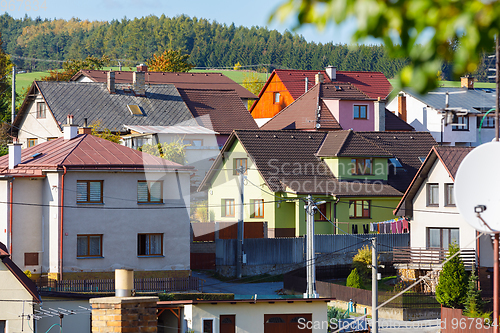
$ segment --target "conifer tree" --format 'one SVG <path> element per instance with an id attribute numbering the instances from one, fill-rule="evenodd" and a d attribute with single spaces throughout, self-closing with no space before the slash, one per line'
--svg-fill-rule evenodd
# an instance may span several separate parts
<path id="1" fill-rule="evenodd" d="M 468 285 L 465 304 L 465 308 L 464 315 L 471 317 L 480 317 L 482 313 L 483 303 L 480 292 L 477 287 L 477 283 L 478 277 L 476 276 L 474 271 L 470 274 Z"/>
<path id="2" fill-rule="evenodd" d="M 444 306 L 452 308 L 461 308 L 465 300 L 467 291 L 467 276 L 463 262 L 459 255 L 455 255 L 452 259 L 445 263 L 439 276 L 439 282 L 436 288 L 436 298 L 438 302 Z M 460 250 L 459 246 L 456 244 L 450 244 L 447 258 L 451 257 Z"/>
<path id="3" fill-rule="evenodd" d="M 349 287 L 361 289 L 364 289 L 364 286 L 361 277 L 358 272 L 357 268 L 354 268 L 351 272 L 347 278 L 346 282 L 346 286 Z"/>

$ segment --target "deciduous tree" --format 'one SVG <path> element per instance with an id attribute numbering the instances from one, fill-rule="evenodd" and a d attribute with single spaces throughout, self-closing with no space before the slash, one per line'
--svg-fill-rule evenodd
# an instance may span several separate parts
<path id="1" fill-rule="evenodd" d="M 153 54 L 153 57 L 146 62 L 148 66 L 148 70 L 152 71 L 161 72 L 187 72 L 194 67 L 193 65 L 188 62 L 189 55 L 185 54 L 182 54 L 180 50 L 166 50 L 160 55 Z"/>

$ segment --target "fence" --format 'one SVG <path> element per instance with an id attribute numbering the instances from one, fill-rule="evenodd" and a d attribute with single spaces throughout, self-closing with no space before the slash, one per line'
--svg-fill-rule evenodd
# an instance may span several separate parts
<path id="1" fill-rule="evenodd" d="M 274 238 L 252 239 L 245 239 L 244 244 L 244 250 L 247 260 L 246 265 L 289 264 L 295 264 L 304 262 L 305 244 L 305 237 L 296 237 L 294 238 Z M 359 234 L 354 237 L 351 235 L 315 235 L 315 249 L 317 254 L 337 253 L 342 254 L 351 252 L 355 252 L 360 248 L 369 243 L 369 239 L 376 237 L 380 252 L 390 252 L 396 247 L 409 246 L 409 234 Z M 236 240 L 232 239 L 218 239 L 216 242 L 216 266 L 232 266 L 236 265 L 235 257 L 236 245 Z M 324 258 L 318 258 L 318 260 L 324 260 Z"/>
<path id="2" fill-rule="evenodd" d="M 482 318 L 470 318 L 462 315 L 462 309 L 453 309 L 442 307 L 441 310 L 441 333 L 472 333 L 489 332 L 493 332 L 492 322 L 489 323 Z M 494 323 L 495 325 L 498 323 Z"/>
<path id="3" fill-rule="evenodd" d="M 399 247 L 394 247 L 393 262 L 401 264 L 407 264 L 411 266 L 426 268 L 439 266 L 446 258 L 448 254 L 448 250 L 439 248 L 421 248 Z M 466 267 L 471 268 L 475 265 L 476 257 L 476 253 L 474 249 L 461 249 L 460 256 Z"/>
<path id="4" fill-rule="evenodd" d="M 115 279 L 110 279 L 75 280 L 60 280 L 62 281 L 43 279 L 38 279 L 37 284 L 39 290 L 46 291 L 71 292 L 115 292 Z M 203 280 L 196 277 L 189 277 L 185 278 L 154 278 L 134 279 L 134 288 L 136 292 L 165 292 L 182 291 L 195 290 L 202 291 L 203 287 Z"/>
<path id="5" fill-rule="evenodd" d="M 193 222 L 191 225 L 191 230 L 193 237 L 193 241 L 215 241 L 216 238 L 223 239 L 237 239 L 238 222 Z M 245 239 L 258 238 L 264 238 L 267 222 L 244 222 L 244 235 Z"/>

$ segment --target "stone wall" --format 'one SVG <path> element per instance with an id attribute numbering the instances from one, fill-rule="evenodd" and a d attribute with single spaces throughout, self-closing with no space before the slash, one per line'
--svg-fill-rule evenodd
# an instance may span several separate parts
<path id="1" fill-rule="evenodd" d="M 158 323 L 156 314 L 157 308 L 158 297 L 106 297 L 90 299 L 90 303 L 92 308 L 92 332 L 97 333 L 119 332 L 156 333 Z"/>

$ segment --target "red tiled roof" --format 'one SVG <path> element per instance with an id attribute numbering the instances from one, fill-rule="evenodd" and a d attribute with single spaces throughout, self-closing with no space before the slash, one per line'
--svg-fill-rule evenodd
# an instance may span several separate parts
<path id="1" fill-rule="evenodd" d="M 243 104 L 243 103 L 234 90 L 189 89 L 177 89 L 193 115 L 201 126 L 211 129 L 221 134 L 231 134 L 234 129 L 250 129 L 248 130 L 258 129 L 257 124 Z"/>
<path id="2" fill-rule="evenodd" d="M 472 151 L 473 147 L 458 147 L 438 146 L 433 148 L 439 158 L 445 167 L 452 178 L 454 180 L 459 167 L 462 161 L 469 152 Z"/>
<path id="3" fill-rule="evenodd" d="M 35 175 L 41 175 L 41 169 L 56 169 L 64 167 L 69 169 L 133 170 L 156 169 L 185 170 L 192 170 L 193 167 L 185 166 L 154 156 L 90 135 L 79 135 L 71 140 L 67 140 L 60 138 L 39 144 L 35 146 L 22 150 L 22 154 L 21 163 L 17 165 L 14 169 L 8 169 L 9 156 L 7 155 L 0 157 L 0 174 L 22 174 L 27 175 L 31 172 Z"/>
<path id="4" fill-rule="evenodd" d="M 333 82 L 349 82 L 369 97 L 375 99 L 379 97 L 385 99 L 393 89 L 392 86 L 383 73 L 379 72 L 347 71 L 336 71 L 336 81 Z M 310 84 L 314 84 L 315 80 L 315 75 L 319 72 L 324 75 L 324 82 L 328 83 L 332 82 L 328 76 L 324 70 L 317 71 L 315 70 L 281 70 L 277 69 L 273 71 L 278 76 L 294 99 L 299 98 L 304 92 L 305 77 L 307 77 Z"/>
<path id="5" fill-rule="evenodd" d="M 174 84 L 176 88 L 189 89 L 221 89 L 225 90 L 230 89 L 235 90 L 241 99 L 257 99 L 257 96 L 252 93 L 239 84 L 229 78 L 221 73 L 186 73 L 182 72 L 178 73 L 172 72 L 146 72 L 145 81 L 146 84 Z M 95 82 L 107 82 L 107 71 L 97 70 L 81 70 L 71 78 L 71 81 L 75 81 L 82 76 L 88 77 Z M 118 85 L 119 83 L 128 84 L 132 83 L 133 75 L 131 71 L 115 71 L 115 81 Z"/>

